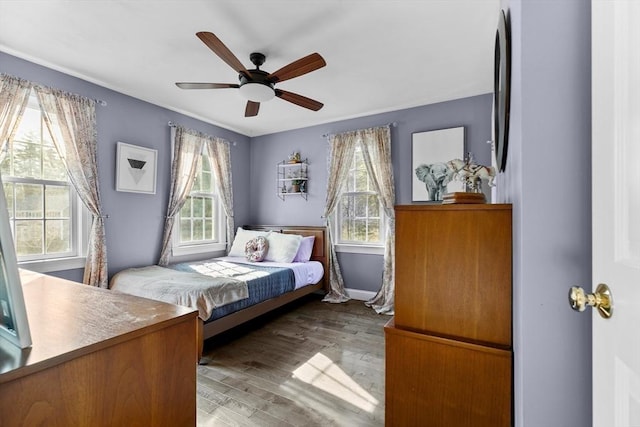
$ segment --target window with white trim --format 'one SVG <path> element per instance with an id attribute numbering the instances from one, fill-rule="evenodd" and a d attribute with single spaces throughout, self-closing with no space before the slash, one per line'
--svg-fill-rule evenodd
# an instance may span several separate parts
<path id="1" fill-rule="evenodd" d="M 73 265 L 68 264 L 70 258 L 84 256 L 87 236 L 86 211 L 69 179 L 62 160 L 59 156 L 47 129 L 35 93 L 32 92 L 20 124 L 13 137 L 5 144 L 2 162 L 0 168 L 18 262 L 22 264 L 27 263 L 36 271 L 54 271 L 59 269 L 76 268 L 84 265 L 84 259 Z M 48 261 L 48 267 L 34 265 L 38 261 Z M 53 261 L 65 259 L 65 265 L 56 265 Z"/>
<path id="2" fill-rule="evenodd" d="M 225 249 L 224 219 L 216 190 L 215 178 L 209 157 L 205 150 L 200 156 L 193 185 L 189 195 L 180 211 L 175 223 L 180 225 L 175 228 L 174 236 L 173 255 L 184 255 Z"/>
<path id="3" fill-rule="evenodd" d="M 361 146 L 359 143 L 355 150 L 348 177 L 337 208 L 336 222 L 338 246 L 338 251 L 350 251 L 355 248 L 371 247 L 380 248 L 384 243 L 384 212 L 365 165 Z"/>

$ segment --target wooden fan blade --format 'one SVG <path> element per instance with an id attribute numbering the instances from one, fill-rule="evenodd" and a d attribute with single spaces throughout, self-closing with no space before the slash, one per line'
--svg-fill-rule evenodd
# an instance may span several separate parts
<path id="1" fill-rule="evenodd" d="M 291 63 L 272 73 L 267 78 L 268 80 L 274 83 L 297 77 L 316 70 L 325 66 L 326 63 L 322 56 L 317 53 L 313 53 L 309 55 Z"/>
<path id="2" fill-rule="evenodd" d="M 292 103 L 311 110 L 316 111 L 320 110 L 324 104 L 317 101 L 303 96 L 298 94 L 278 89 L 276 89 L 275 92 L 277 97 Z"/>
<path id="3" fill-rule="evenodd" d="M 211 50 L 236 71 L 245 75 L 246 77 L 251 78 L 251 76 L 249 72 L 237 58 L 226 46 L 226 45 L 211 32 L 199 32 L 195 35 L 202 40 Z"/>
<path id="4" fill-rule="evenodd" d="M 257 115 L 259 110 L 260 104 L 259 102 L 248 101 L 246 105 L 245 113 L 245 117 L 252 117 Z"/>
<path id="5" fill-rule="evenodd" d="M 176 86 L 182 89 L 214 89 L 235 88 L 239 88 L 239 84 L 221 83 L 206 83 L 184 82 L 175 82 Z"/>

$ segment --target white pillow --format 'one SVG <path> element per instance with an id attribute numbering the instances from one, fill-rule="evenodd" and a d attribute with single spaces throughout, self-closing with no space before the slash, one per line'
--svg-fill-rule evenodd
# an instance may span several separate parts
<path id="1" fill-rule="evenodd" d="M 295 257 L 302 241 L 302 236 L 293 234 L 284 234 L 276 232 L 273 232 L 266 237 L 269 242 L 269 249 L 264 260 L 283 263 L 291 263 Z"/>
<path id="2" fill-rule="evenodd" d="M 238 227 L 231 249 L 229 251 L 228 256 L 245 257 L 245 247 L 248 241 L 256 237 L 261 236 L 267 237 L 272 231 L 261 231 L 245 230 L 241 227 Z"/>

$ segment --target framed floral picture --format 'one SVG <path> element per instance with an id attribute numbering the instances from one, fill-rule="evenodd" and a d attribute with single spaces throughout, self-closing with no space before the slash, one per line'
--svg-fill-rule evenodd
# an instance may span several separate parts
<path id="1" fill-rule="evenodd" d="M 116 183 L 116 191 L 155 194 L 156 188 L 157 150 L 147 148 L 133 145 L 122 142 L 117 142 Z"/>

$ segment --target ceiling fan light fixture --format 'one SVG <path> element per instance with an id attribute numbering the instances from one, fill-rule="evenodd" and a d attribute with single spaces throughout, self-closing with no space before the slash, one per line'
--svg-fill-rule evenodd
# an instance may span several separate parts
<path id="1" fill-rule="evenodd" d="M 268 85 L 261 83 L 252 82 L 248 82 L 241 85 L 239 90 L 244 97 L 250 101 L 257 102 L 263 102 L 271 100 L 275 97 L 275 93 L 274 88 Z"/>

